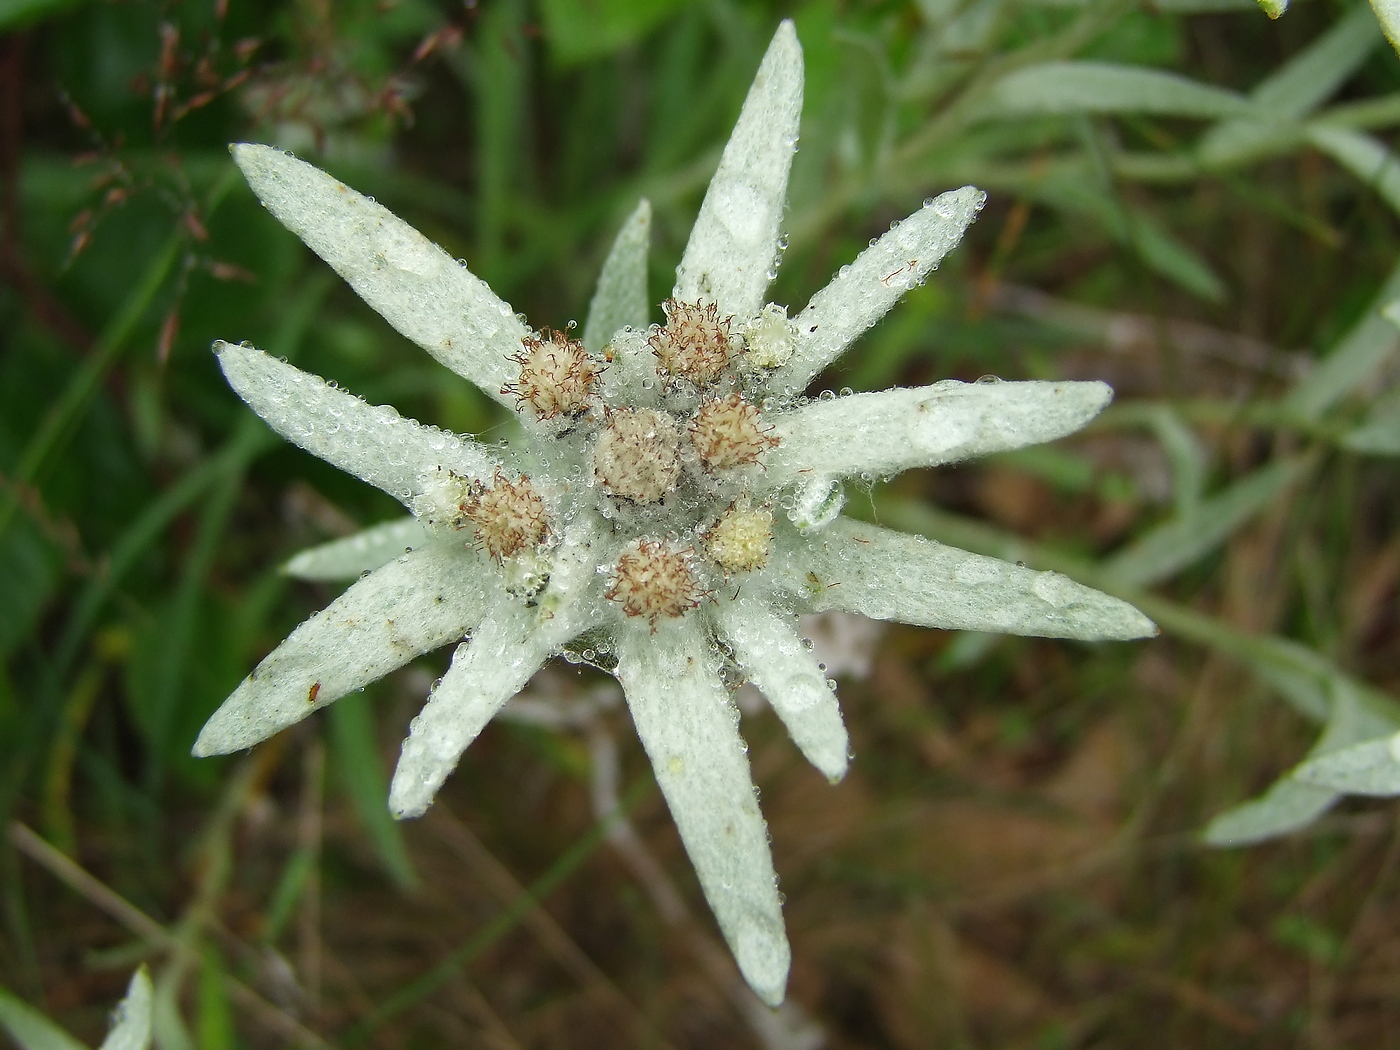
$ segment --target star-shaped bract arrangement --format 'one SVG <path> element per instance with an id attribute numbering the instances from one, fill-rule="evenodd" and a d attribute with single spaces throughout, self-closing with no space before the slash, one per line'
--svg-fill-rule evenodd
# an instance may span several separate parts
<path id="1" fill-rule="evenodd" d="M 582 337 L 532 329 L 464 266 L 383 208 L 315 168 L 269 146 L 235 145 L 233 156 L 262 202 L 404 335 L 503 404 L 522 424 L 520 440 L 500 448 L 402 418 L 246 345 L 215 345 L 231 386 L 280 435 L 401 500 L 414 517 L 301 555 L 290 568 L 307 577 L 364 576 L 268 655 L 205 725 L 194 751 L 203 756 L 247 748 L 435 647 L 458 643 L 450 666 L 413 722 L 392 781 L 390 807 L 398 817 L 420 815 L 485 722 L 554 654 L 585 658 L 615 675 L 709 904 L 748 984 L 770 1005 L 782 1001 L 790 959 L 774 869 L 729 688 L 742 679 L 757 684 L 810 762 L 834 782 L 847 770 L 848 742 L 833 687 L 796 630 L 797 614 L 832 609 L 925 626 L 1085 639 L 1130 639 L 1155 634 L 1154 624 L 1129 605 L 1066 579 L 842 517 L 841 479 L 879 477 L 1055 439 L 1085 426 L 1112 397 L 1102 382 L 940 382 L 924 388 L 806 399 L 809 382 L 939 263 L 977 214 L 985 196 L 970 186 L 944 194 L 892 227 L 793 317 L 764 299 L 781 251 L 780 226 L 801 108 L 802 54 L 791 23 L 783 22 L 766 54 L 703 202 L 660 325 L 652 325 L 645 294 L 650 210 L 644 201 L 625 224 L 605 264 Z"/>

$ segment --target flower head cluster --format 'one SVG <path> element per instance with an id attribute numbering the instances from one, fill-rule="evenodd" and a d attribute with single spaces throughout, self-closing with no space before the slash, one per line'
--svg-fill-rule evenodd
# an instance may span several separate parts
<path id="1" fill-rule="evenodd" d="M 779 228 L 801 109 L 802 55 L 791 23 L 782 23 L 763 62 L 700 210 L 660 325 L 652 325 L 644 294 L 650 210 L 644 201 L 624 225 L 605 264 L 581 339 L 531 330 L 473 274 L 386 210 L 313 167 L 266 146 L 236 145 L 233 155 L 260 199 L 402 333 L 502 403 L 520 422 L 520 439 L 503 449 L 407 420 L 243 344 L 215 346 L 232 387 L 281 435 L 400 499 L 414 517 L 301 555 L 290 568 L 307 577 L 363 577 L 268 655 L 203 728 L 195 753 L 223 753 L 251 746 L 428 650 L 457 642 L 451 665 L 412 724 L 391 785 L 390 807 L 398 817 L 422 814 L 472 738 L 550 656 L 589 649 L 621 682 L 634 723 L 721 929 L 751 987 L 771 1004 L 782 1000 L 790 958 L 768 843 L 727 683 L 748 679 L 760 688 L 805 755 L 832 781 L 845 774 L 849 745 L 832 685 L 796 630 L 797 614 L 832 609 L 938 627 L 1092 639 L 1146 637 L 1155 627 L 1131 606 L 1068 580 L 842 517 L 842 479 L 881 476 L 1054 439 L 1084 426 L 1112 396 L 1100 382 L 959 383 L 805 400 L 807 384 L 939 263 L 977 214 L 984 196 L 969 186 L 931 200 L 872 244 L 794 317 L 764 297 L 781 245 Z"/>

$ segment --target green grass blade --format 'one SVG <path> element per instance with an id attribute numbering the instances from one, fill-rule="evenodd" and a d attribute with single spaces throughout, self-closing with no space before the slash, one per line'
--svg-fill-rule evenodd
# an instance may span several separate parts
<path id="1" fill-rule="evenodd" d="M 1145 534 L 1102 564 L 1103 573 L 1131 587 L 1148 586 L 1168 578 L 1216 549 L 1234 533 L 1295 482 L 1310 466 L 1303 459 L 1276 461 L 1237 481 L 1185 514 L 1179 513 L 1170 520 Z"/>
<path id="2" fill-rule="evenodd" d="M 42 1014 L 0 986 L 0 1024 L 23 1050 L 87 1050 L 83 1046 Z"/>
<path id="3" fill-rule="evenodd" d="M 561 855 L 547 871 L 527 887 L 515 901 L 468 940 L 421 976 L 381 1001 L 375 1009 L 348 1032 L 342 1042 L 347 1047 L 362 1045 L 380 1028 L 436 990 L 517 926 L 523 917 L 538 906 L 591 856 L 606 838 L 615 820 L 627 814 L 655 789 L 655 782 L 648 777 L 635 783 L 620 799 L 617 813 L 600 820 Z"/>
<path id="4" fill-rule="evenodd" d="M 344 788 L 385 869 L 400 889 L 411 890 L 419 883 L 404 843 L 400 825 L 392 817 L 387 806 L 388 782 L 379 752 L 375 727 L 367 696 L 362 692 L 341 698 L 329 711 L 330 740 L 333 759 L 338 767 Z"/>
<path id="5" fill-rule="evenodd" d="M 1088 61 L 1048 62 L 1014 71 L 994 84 L 977 110 L 979 117 L 994 117 L 1086 113 L 1117 114 L 1133 113 L 1210 119 L 1247 114 L 1251 109 L 1248 99 L 1234 92 L 1153 68 Z"/>

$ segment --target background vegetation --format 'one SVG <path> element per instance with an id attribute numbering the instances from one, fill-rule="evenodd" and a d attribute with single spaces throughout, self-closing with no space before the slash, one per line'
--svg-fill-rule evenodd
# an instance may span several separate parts
<path id="1" fill-rule="evenodd" d="M 1375 311 L 1398 296 L 1400 177 L 1384 142 L 1400 120 L 1400 66 L 1365 6 L 1310 0 L 1274 22 L 1238 0 L 960 0 L 739 3 L 728 0 L 3 0 L 0 9 L 0 777 L 0 983 L 93 1043 L 138 961 L 152 963 L 162 1048 L 284 1045 L 550 1047 L 1376 1047 L 1400 1043 L 1400 823 L 1390 804 L 1348 800 L 1308 825 L 1327 797 L 1288 795 L 1212 826 L 1217 838 L 1302 828 L 1246 850 L 1207 846 L 1201 830 L 1303 759 L 1324 721 L 1345 738 L 1340 711 L 1386 732 L 1400 675 L 1397 329 Z M 612 232 L 641 195 L 656 206 L 653 299 L 663 299 L 704 186 L 777 19 L 795 17 L 807 60 L 807 99 L 776 301 L 800 305 L 870 238 L 933 193 L 971 181 L 991 192 L 989 207 L 947 264 L 817 386 L 867 388 L 978 376 L 1107 378 L 1119 394 L 1103 421 L 1078 439 L 850 494 L 881 522 L 1070 573 L 1139 602 L 1165 629 L 1152 643 L 1103 646 L 826 622 L 856 759 L 845 783 L 826 786 L 765 711 L 745 719 L 795 946 L 789 1008 L 775 1016 L 755 1008 L 721 946 L 625 715 L 595 672 L 561 665 L 475 744 L 427 819 L 396 827 L 384 809 L 386 765 L 447 653 L 433 655 L 243 757 L 195 761 L 187 755 L 196 730 L 253 663 L 334 592 L 278 574 L 297 549 L 394 516 L 391 500 L 274 438 L 224 385 L 208 348 L 213 338 L 245 339 L 429 422 L 488 436 L 503 422 L 490 402 L 398 337 L 258 206 L 226 156 L 230 140 L 273 141 L 325 166 L 437 239 L 539 326 L 580 320 Z M 597 821 L 614 786 L 631 821 L 608 836 Z"/>

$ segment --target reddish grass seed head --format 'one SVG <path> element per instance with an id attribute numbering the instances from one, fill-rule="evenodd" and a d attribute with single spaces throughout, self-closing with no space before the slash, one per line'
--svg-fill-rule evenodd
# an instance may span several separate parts
<path id="1" fill-rule="evenodd" d="M 628 617 L 646 617 L 653 627 L 661 617 L 676 618 L 698 605 L 703 594 L 690 563 L 690 551 L 676 549 L 661 541 L 643 538 L 635 541 L 622 551 L 604 597 L 619 603 Z"/>
<path id="2" fill-rule="evenodd" d="M 518 411 L 528 407 L 538 419 L 580 415 L 590 407 L 603 364 L 588 353 L 580 341 L 568 338 L 567 333 L 543 329 L 539 337 L 527 336 L 522 342 L 522 349 L 510 359 L 521 367 L 518 382 L 506 384 L 502 392 L 516 395 Z"/>
<path id="3" fill-rule="evenodd" d="M 593 464 L 595 475 L 608 493 L 643 503 L 657 503 L 675 488 L 681 466 L 679 451 L 680 432 L 672 416 L 666 413 L 649 409 L 609 411 L 607 425 L 599 432 L 593 452 Z"/>
<path id="4" fill-rule="evenodd" d="M 780 443 L 770 434 L 771 428 L 763 424 L 757 408 L 734 392 L 723 398 L 716 398 L 703 403 L 690 424 L 690 438 L 708 470 L 722 470 L 755 463 L 763 451 Z"/>
<path id="5" fill-rule="evenodd" d="M 548 520 L 544 502 L 526 475 L 513 482 L 498 471 L 489 483 L 474 482 L 460 507 L 461 513 L 475 528 L 479 544 L 499 562 L 539 546 L 548 535 Z"/>
<path id="6" fill-rule="evenodd" d="M 709 385 L 724 374 L 738 349 L 736 341 L 730 330 L 732 317 L 721 318 L 715 305 L 691 303 L 669 299 L 662 305 L 668 321 L 665 326 L 653 332 L 648 341 L 664 373 L 690 380 L 697 385 Z"/>

